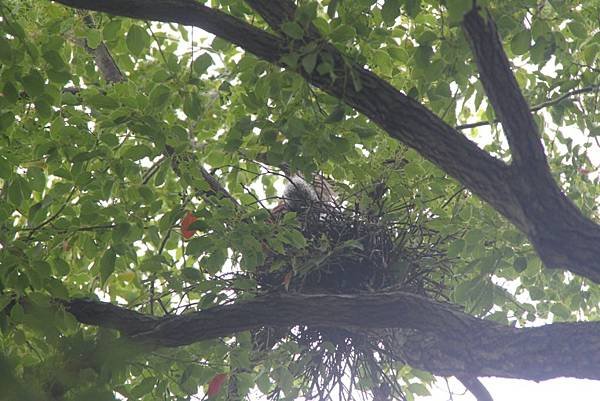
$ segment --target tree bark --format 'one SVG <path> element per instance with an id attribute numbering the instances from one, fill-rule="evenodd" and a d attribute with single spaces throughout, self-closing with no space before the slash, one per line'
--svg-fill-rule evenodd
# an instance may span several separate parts
<path id="1" fill-rule="evenodd" d="M 175 347 L 209 339 L 233 335 L 238 332 L 265 327 L 288 327 L 296 325 L 344 328 L 351 332 L 363 332 L 367 331 L 393 333 L 395 347 L 390 351 L 412 366 L 438 375 L 470 377 L 493 376 L 534 380 L 538 381 L 562 376 L 593 379 L 600 379 L 600 322 L 560 323 L 530 328 L 515 328 L 476 318 L 462 312 L 452 305 L 438 302 L 411 293 L 382 293 L 346 295 L 314 294 L 287 294 L 267 296 L 177 316 L 158 317 L 146 315 L 111 304 L 89 300 L 74 300 L 66 302 L 66 308 L 82 323 L 115 329 L 137 341 L 156 346 Z"/>
<path id="2" fill-rule="evenodd" d="M 541 258 L 548 267 L 571 266 L 572 271 L 598 282 L 599 262 L 596 244 L 600 243 L 600 227 L 584 216 L 559 188 L 552 175 L 546 159 L 539 130 L 536 125 L 529 107 L 520 90 L 502 46 L 494 21 L 489 14 L 485 21 L 476 8 L 466 14 L 462 24 L 470 43 L 480 74 L 480 79 L 487 95 L 502 125 L 510 147 L 513 160 L 507 178 L 509 186 L 524 217 L 525 225 L 522 229 L 529 238 Z"/>

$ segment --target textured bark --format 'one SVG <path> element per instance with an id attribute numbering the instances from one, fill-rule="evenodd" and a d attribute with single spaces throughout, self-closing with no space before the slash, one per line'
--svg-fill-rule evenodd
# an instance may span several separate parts
<path id="1" fill-rule="evenodd" d="M 531 241 L 539 255 L 547 267 L 568 267 L 574 272 L 599 282 L 600 261 L 599 257 L 600 227 L 584 216 L 560 189 L 551 174 L 546 158 L 539 132 L 528 105 L 519 88 L 505 53 L 494 22 L 490 15 L 485 21 L 476 9 L 465 15 L 463 26 L 468 38 L 476 60 L 482 84 L 503 128 L 509 144 L 513 161 L 510 167 L 511 172 L 507 178 L 510 189 L 523 215 L 524 226 L 521 228 Z"/>
<path id="2" fill-rule="evenodd" d="M 600 283 L 600 227 L 585 217 L 560 190 L 550 174 L 533 124 L 509 67 L 496 31 L 476 13 L 470 13 L 464 24 L 474 49 L 486 90 L 507 132 L 515 164 L 508 166 L 482 150 L 423 106 L 400 92 L 368 70 L 350 62 L 331 45 L 324 48 L 333 56 L 338 79 L 332 82 L 328 77 L 304 74 L 307 81 L 342 100 L 374 121 L 393 137 L 415 149 L 497 210 L 527 235 L 548 268 L 564 268 Z M 229 41 L 265 60 L 277 64 L 288 47 L 285 37 L 269 33 L 231 16 L 198 3 L 182 0 L 57 0 L 65 5 L 136 18 L 197 26 Z M 248 0 L 249 5 L 255 8 L 275 30 L 292 12 L 287 3 L 282 1 Z M 306 35 L 306 40 L 314 39 L 318 32 L 311 28 Z"/>
<path id="3" fill-rule="evenodd" d="M 83 323 L 116 329 L 137 341 L 158 346 L 175 347 L 261 327 L 287 327 L 298 325 L 345 328 L 349 331 L 394 332 L 394 353 L 412 366 L 440 375 L 470 377 L 489 376 L 541 380 L 564 376 L 594 379 L 600 379 L 600 322 L 551 324 L 541 327 L 517 329 L 470 316 L 450 305 L 407 293 L 392 293 L 349 295 L 311 295 L 289 294 L 265 297 L 178 316 L 156 317 L 145 315 L 110 304 L 88 300 L 74 300 L 66 304 L 67 310 Z"/>
<path id="4" fill-rule="evenodd" d="M 514 165 L 524 168 L 523 174 L 530 173 L 529 166 L 538 165 L 544 170 L 548 170 L 546 158 L 538 130 L 527 103 L 520 90 L 516 79 L 512 73 L 508 59 L 504 51 L 493 20 L 489 15 L 486 22 L 479 14 L 478 10 L 473 10 L 465 15 L 463 26 L 470 42 L 480 75 L 480 79 L 487 95 L 502 125 L 509 144 Z"/>

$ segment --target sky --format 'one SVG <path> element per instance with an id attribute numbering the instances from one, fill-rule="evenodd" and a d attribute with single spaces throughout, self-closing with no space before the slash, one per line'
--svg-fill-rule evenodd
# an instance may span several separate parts
<path id="1" fill-rule="evenodd" d="M 495 401 L 600 401 L 600 381 L 565 378 L 553 379 L 537 383 L 532 381 L 523 380 L 492 378 L 482 378 L 481 381 L 488 390 Z M 450 386 L 454 393 L 450 398 L 445 382 L 442 378 L 432 390 L 432 395 L 427 397 L 418 397 L 417 401 L 477 401 L 470 393 L 463 394 L 465 388 L 455 379 L 450 380 Z"/>

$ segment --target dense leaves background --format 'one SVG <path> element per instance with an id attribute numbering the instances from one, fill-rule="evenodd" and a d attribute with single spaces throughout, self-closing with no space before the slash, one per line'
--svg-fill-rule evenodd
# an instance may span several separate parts
<path id="1" fill-rule="evenodd" d="M 247 275 L 231 275 L 232 268 L 251 273 L 265 258 L 263 244 L 300 253 L 304 243 L 291 217 L 274 228 L 263 205 L 273 207 L 283 179 L 273 172 L 284 162 L 306 175 L 319 170 L 345 190 L 364 189 L 384 179 L 394 202 L 409 202 L 432 217 L 431 227 L 456 239 L 448 245 L 448 255 L 456 258 L 446 295 L 471 314 L 504 323 L 523 325 L 541 320 L 598 319 L 599 287 L 559 270 L 545 270 L 525 236 L 436 167 L 382 133 L 363 116 L 306 83 L 296 72 L 334 74 L 330 62 L 317 58 L 319 43 L 306 44 L 281 61 L 290 68 L 282 69 L 241 51 L 223 40 L 182 27 L 79 12 L 49 2 L 4 0 L 0 5 L 0 222 L 0 350 L 0 387 L 19 399 L 114 399 L 115 392 L 130 399 L 185 399 L 235 371 L 235 393 L 244 397 L 252 387 L 266 394 L 278 388 L 286 399 L 295 398 L 303 384 L 293 380 L 298 345 L 290 341 L 257 361 L 252 354 L 249 333 L 166 351 L 142 348 L 118 341 L 115 332 L 81 326 L 54 301 L 93 296 L 159 315 L 203 309 L 230 301 L 233 288 L 239 298 L 252 297 L 255 285 Z M 556 180 L 586 216 L 597 217 L 598 180 L 590 153 L 597 148 L 600 35 L 597 24 L 600 9 L 596 1 L 504 1 L 491 7 L 521 89 L 532 106 L 541 105 L 536 117 Z M 457 25 L 471 1 L 386 0 L 301 2 L 298 19 L 282 27 L 288 37 L 302 36 L 302 22 L 311 19 L 325 37 L 350 59 L 365 65 L 454 126 L 496 118 L 487 102 L 463 33 Z M 463 130 L 501 160 L 511 158 L 497 126 Z M 431 375 L 402 366 L 398 374 L 407 398 L 424 394 Z M 266 25 L 240 0 L 214 1 L 209 4 L 266 29 Z M 93 50 L 105 45 L 122 75 L 120 82 L 106 82 Z M 214 194 L 199 169 L 208 170 L 240 204 Z M 191 240 L 180 230 L 180 220 L 191 211 L 197 218 Z M 227 388 L 210 396 L 232 396 Z M 571 96 L 559 97 L 578 89 L 587 89 Z"/>

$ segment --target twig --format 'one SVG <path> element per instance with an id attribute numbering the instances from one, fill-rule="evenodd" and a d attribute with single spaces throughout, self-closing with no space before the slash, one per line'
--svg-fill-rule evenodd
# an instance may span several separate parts
<path id="1" fill-rule="evenodd" d="M 537 105 L 530 108 L 530 112 L 536 112 L 544 108 L 557 104 L 570 97 L 584 93 L 587 93 L 597 91 L 600 89 L 600 85 L 591 85 L 583 88 L 570 91 L 553 99 L 543 102 Z M 496 124 L 500 122 L 497 118 L 492 121 L 482 121 L 471 123 L 455 126 L 455 129 L 460 130 L 474 128 L 481 126 Z"/>
<path id="2" fill-rule="evenodd" d="M 465 187 L 461 187 L 461 188 L 448 198 L 441 207 L 442 209 L 446 207 L 452 200 L 466 189 Z"/>
<path id="3" fill-rule="evenodd" d="M 255 199 L 256 203 L 260 205 L 263 209 L 267 211 L 272 219 L 275 220 L 275 217 L 269 208 L 265 206 L 259 197 L 251 191 L 248 187 L 241 183 L 240 184 L 242 187 L 249 195 Z"/>
<path id="4" fill-rule="evenodd" d="M 170 66 L 169 65 L 162 49 L 161 43 L 160 42 L 158 38 L 152 29 L 151 26 L 150 22 L 146 21 L 145 22 L 146 26 L 154 40 L 155 41 L 160 54 L 166 67 L 166 68 L 170 70 Z M 171 71 L 171 74 L 173 74 Z"/>
<path id="5" fill-rule="evenodd" d="M 167 159 L 166 158 L 163 154 L 163 156 L 153 163 L 153 164 L 147 171 L 143 179 L 142 184 L 146 185 L 149 181 L 156 173 L 163 161 Z"/>
<path id="6" fill-rule="evenodd" d="M 73 187 L 68 196 L 66 200 L 57 212 L 56 212 L 51 216 L 43 222 L 41 223 L 37 226 L 31 229 L 31 230 L 27 238 L 28 239 L 30 239 L 34 234 L 37 231 L 53 221 L 54 220 L 59 216 L 69 203 L 73 196 L 75 192 L 76 188 L 74 187 Z"/>
<path id="7" fill-rule="evenodd" d="M 465 387 L 467 389 L 473 394 L 478 401 L 494 401 L 491 395 L 484 385 L 480 381 L 477 377 L 459 376 L 455 376 Z"/>

